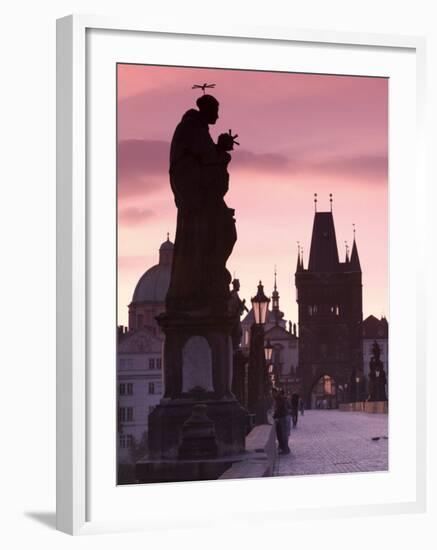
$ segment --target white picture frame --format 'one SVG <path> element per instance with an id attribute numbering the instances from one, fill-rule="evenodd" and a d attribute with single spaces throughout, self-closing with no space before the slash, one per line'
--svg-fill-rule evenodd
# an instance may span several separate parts
<path id="1" fill-rule="evenodd" d="M 415 158 L 408 159 L 407 174 L 414 177 L 410 190 L 415 200 L 414 229 L 410 242 L 415 248 L 417 281 L 423 280 L 426 269 L 423 247 L 418 237 L 426 221 L 419 213 L 426 203 L 423 133 L 424 115 L 425 39 L 418 37 L 328 32 L 279 28 L 241 27 L 229 29 L 193 26 L 181 29 L 168 25 L 158 27 L 139 21 L 75 15 L 58 20 L 57 25 L 57 528 L 67 533 L 78 534 L 115 530 L 146 529 L 162 525 L 205 525 L 210 520 L 197 509 L 192 515 L 177 517 L 176 508 L 164 511 L 155 505 L 155 513 L 146 513 L 146 504 L 139 513 L 116 516 L 114 507 L 93 516 L 89 509 L 99 500 L 91 487 L 96 469 L 91 448 L 97 437 L 110 441 L 111 433 L 97 435 L 91 423 L 96 421 L 96 414 L 91 414 L 96 398 L 92 369 L 95 341 L 89 330 L 92 324 L 93 306 L 92 243 L 101 237 L 93 231 L 94 209 L 92 181 L 94 168 L 90 163 L 88 120 L 91 106 L 89 83 L 95 66 L 88 57 L 91 42 L 96 51 L 100 47 L 97 41 L 89 42 L 91 32 L 105 33 L 110 41 L 118 32 L 137 40 L 147 36 L 169 43 L 161 64 L 175 58 L 175 65 L 182 63 L 172 51 L 172 40 L 220 40 L 222 44 L 234 42 L 246 47 L 255 44 L 271 48 L 306 45 L 322 48 L 334 47 L 343 51 L 360 49 L 363 53 L 393 52 L 414 57 L 414 104 L 408 103 L 414 131 Z M 341 514 L 352 515 L 424 511 L 426 499 L 425 435 L 426 431 L 425 370 L 425 287 L 417 282 L 406 305 L 416 318 L 413 343 L 406 344 L 405 357 L 412 358 L 416 367 L 414 381 L 414 446 L 408 471 L 414 479 L 407 497 L 398 499 L 394 493 L 376 501 L 355 499 L 353 504 L 334 503 L 330 506 L 323 502 L 317 507 L 279 503 L 278 510 L 269 506 L 269 496 L 278 479 L 194 484 L 170 484 L 150 486 L 147 495 L 155 499 L 182 496 L 193 504 L 212 490 L 220 507 L 233 487 L 247 495 L 250 508 L 239 516 L 230 507 L 221 518 L 237 521 L 252 517 L 279 517 L 292 509 L 294 518 L 315 518 Z M 390 210 L 392 222 L 401 231 L 402 209 L 409 197 L 404 192 L 396 210 Z M 390 288 L 393 293 L 403 293 L 411 282 L 405 277 Z M 124 502 L 127 492 L 139 488 L 118 488 L 117 498 Z M 252 497 L 260 490 L 265 492 L 267 505 Z M 120 54 L 125 62 L 131 60 L 127 46 Z M 394 394 L 403 390 L 395 381 L 389 385 Z M 102 394 L 112 387 L 110 378 L 102 384 Z M 402 167 L 396 162 L 390 171 L 400 175 Z M 300 478 L 295 484 L 319 482 Z M 402 255 L 395 245 L 390 254 Z M 393 314 L 400 318 L 401 308 L 395 308 Z M 109 250 L 106 259 L 110 261 L 115 251 Z M 390 418 L 397 414 L 395 400 Z M 102 409 L 110 410 L 111 403 L 109 399 Z M 115 164 L 115 148 L 110 164 Z M 399 325 L 399 341 L 403 330 Z M 396 354 L 391 350 L 392 361 Z"/>

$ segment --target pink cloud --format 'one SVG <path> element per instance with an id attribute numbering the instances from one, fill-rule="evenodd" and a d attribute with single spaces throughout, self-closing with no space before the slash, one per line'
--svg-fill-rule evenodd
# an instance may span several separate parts
<path id="1" fill-rule="evenodd" d="M 148 220 L 156 214 L 150 209 L 143 209 L 132 207 L 128 207 L 130 208 L 119 209 L 118 214 L 118 223 L 125 226 L 133 226 L 138 225 Z"/>

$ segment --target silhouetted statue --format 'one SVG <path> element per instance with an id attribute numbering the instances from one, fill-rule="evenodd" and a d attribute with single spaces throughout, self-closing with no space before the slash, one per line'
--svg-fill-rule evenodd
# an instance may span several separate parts
<path id="1" fill-rule="evenodd" d="M 233 327 L 231 336 L 232 338 L 234 352 L 240 348 L 242 336 L 242 330 L 240 317 L 245 311 L 249 313 L 249 311 L 245 304 L 245 299 L 241 300 L 238 293 L 240 289 L 240 283 L 238 279 L 233 279 L 232 284 L 233 288 L 230 294 L 229 307 L 229 312 L 231 316 L 235 317 L 235 323 Z"/>
<path id="2" fill-rule="evenodd" d="M 380 360 L 381 348 L 375 340 L 372 349 L 372 357 L 369 364 L 369 401 L 386 401 L 387 397 L 385 388 L 387 380 L 382 361 Z"/>
<path id="3" fill-rule="evenodd" d="M 178 211 L 177 224 L 171 279 L 166 300 L 167 313 L 180 312 L 195 315 L 226 314 L 228 301 L 230 296 L 229 287 L 231 277 L 225 266 L 236 241 L 234 210 L 227 207 L 224 197 L 228 190 L 229 176 L 227 168 L 232 156 L 227 152 L 233 149 L 234 139 L 230 132 L 219 136 L 217 144 L 213 141 L 209 133 L 209 124 L 214 124 L 218 118 L 219 102 L 212 95 L 203 95 L 196 101 L 198 110 L 190 109 L 183 116 L 174 133 L 171 145 L 170 158 L 170 182 Z"/>

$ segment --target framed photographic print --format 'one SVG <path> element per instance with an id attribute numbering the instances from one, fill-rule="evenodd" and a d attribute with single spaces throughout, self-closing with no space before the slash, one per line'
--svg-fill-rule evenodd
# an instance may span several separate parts
<path id="1" fill-rule="evenodd" d="M 73 16 L 58 21 L 58 443 L 58 529 L 75 534 L 105 530 L 210 523 L 292 512 L 295 518 L 345 513 L 356 514 L 422 510 L 425 502 L 424 433 L 424 339 L 420 276 L 426 270 L 419 237 L 424 222 L 419 212 L 426 199 L 421 144 L 424 42 L 419 38 L 350 35 L 297 31 L 150 28 L 137 23 Z"/>

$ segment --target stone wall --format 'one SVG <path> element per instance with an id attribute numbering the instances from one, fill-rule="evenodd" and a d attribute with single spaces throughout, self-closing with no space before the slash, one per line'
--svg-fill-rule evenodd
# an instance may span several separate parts
<path id="1" fill-rule="evenodd" d="M 273 476 L 277 459 L 277 451 L 275 430 L 273 425 L 260 425 L 251 430 L 246 439 L 246 455 L 243 460 L 235 462 L 219 479 L 231 479 L 254 478 Z"/>
<path id="2" fill-rule="evenodd" d="M 388 414 L 388 401 L 367 401 L 365 402 L 358 402 L 339 404 L 339 410 L 345 412 L 363 412 L 367 413 Z"/>

